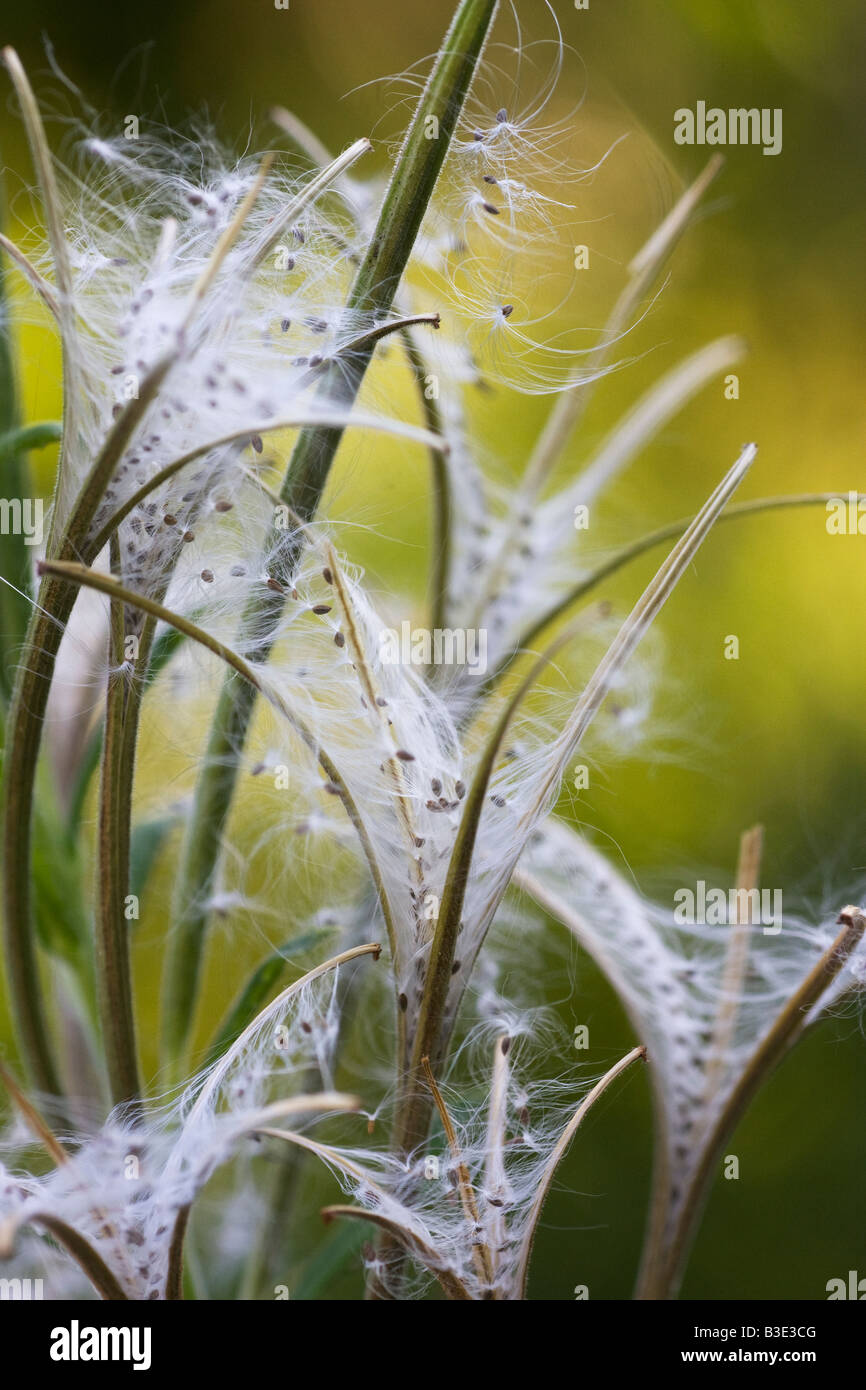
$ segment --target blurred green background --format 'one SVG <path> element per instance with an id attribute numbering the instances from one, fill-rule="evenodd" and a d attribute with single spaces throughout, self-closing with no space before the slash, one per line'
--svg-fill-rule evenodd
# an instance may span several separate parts
<path id="1" fill-rule="evenodd" d="M 630 469 L 604 517 L 606 540 L 623 539 L 696 508 L 747 439 L 759 442 L 760 456 L 742 497 L 797 491 L 866 489 L 863 350 L 866 309 L 866 215 L 862 91 L 866 70 L 866 24 L 856 0 L 820 7 L 793 0 L 669 0 L 664 6 L 596 0 L 583 12 L 562 0 L 554 5 L 566 41 L 581 56 L 566 63 L 560 109 L 583 97 L 573 148 L 590 162 L 620 133 L 630 137 L 578 199 L 605 290 L 620 283 L 625 263 L 708 153 L 673 144 L 673 111 L 696 103 L 784 109 L 784 148 L 775 159 L 752 147 L 732 148 L 703 215 L 673 260 L 671 283 L 639 331 L 638 360 L 604 384 L 592 402 L 582 448 L 600 439 L 617 415 L 662 369 L 720 333 L 743 332 L 751 348 L 735 403 L 715 383 L 670 425 Z M 661 619 L 668 656 L 662 697 L 676 710 L 674 740 L 604 767 L 579 806 L 580 819 L 615 856 L 651 881 L 696 864 L 706 878 L 733 872 L 739 832 L 758 820 L 766 825 L 765 883 L 839 906 L 864 869 L 866 537 L 829 537 L 819 508 L 725 526 L 712 537 Z M 110 124 L 131 111 L 177 124 L 189 110 L 207 111 L 222 135 L 242 147 L 275 102 L 291 107 L 334 148 L 372 131 L 381 163 L 401 124 L 377 80 L 432 53 L 450 17 L 451 0 L 293 0 L 287 13 L 265 0 L 192 1 L 106 8 L 99 0 L 43 0 L 38 8 L 0 5 L 0 40 L 16 45 L 38 88 L 47 68 L 43 36 L 53 44 L 59 64 Z M 741 1181 L 717 1183 L 685 1283 L 686 1298 L 823 1298 L 826 1280 L 866 1266 L 866 1066 L 860 1026 L 850 1019 L 824 1025 L 777 1074 L 729 1147 L 741 1157 Z M 588 1284 L 591 1298 L 628 1297 L 639 1249 L 649 1150 L 646 1086 L 634 1076 L 583 1132 L 549 1206 L 535 1264 L 534 1296 L 568 1300 L 575 1284 Z M 424 463 L 392 452 L 374 476 L 346 476 L 335 489 L 334 510 L 349 515 L 361 494 L 366 522 L 381 516 L 388 540 L 361 536 L 352 552 L 378 583 L 419 586 L 424 564 Z M 557 944 L 544 967 L 565 1025 L 590 1022 L 594 1064 L 610 1060 L 629 1043 L 628 1029 L 596 970 Z M 25 331 L 22 397 L 27 419 L 47 418 L 58 409 L 57 357 L 45 334 Z M 536 397 L 482 419 L 507 468 L 518 467 L 549 407 Z M 4 95 L 2 151 L 15 191 L 31 177 L 12 98 Z M 649 561 L 632 567 L 609 590 L 622 605 L 652 571 Z M 528 38 L 553 32 L 540 4 L 517 0 Z M 153 973 L 157 927 L 142 923 L 144 978 Z M 739 661 L 722 657 L 727 634 L 740 637 Z"/>

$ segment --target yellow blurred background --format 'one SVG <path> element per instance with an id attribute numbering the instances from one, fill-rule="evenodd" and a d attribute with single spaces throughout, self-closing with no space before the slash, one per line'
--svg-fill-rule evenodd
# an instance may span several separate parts
<path id="1" fill-rule="evenodd" d="M 605 545 L 693 512 L 749 439 L 760 451 L 742 498 L 790 492 L 866 490 L 864 387 L 866 204 L 862 100 L 866 63 L 866 23 L 853 0 L 819 8 L 790 0 L 671 0 L 659 7 L 628 0 L 592 0 L 585 11 L 559 0 L 553 7 L 570 52 L 557 101 L 560 115 L 579 102 L 572 153 L 589 164 L 626 133 L 592 181 L 575 192 L 593 265 L 581 311 L 597 327 L 630 258 L 709 151 L 675 146 L 673 112 L 696 103 L 783 109 L 784 150 L 771 159 L 754 147 L 732 148 L 703 211 L 672 262 L 670 282 L 627 346 L 632 361 L 598 388 L 572 468 L 645 387 L 688 352 L 724 333 L 743 333 L 750 343 L 735 402 L 714 382 L 642 452 L 599 515 Z M 612 856 L 651 884 L 698 865 L 706 878 L 732 873 L 740 830 L 758 820 L 766 826 L 765 881 L 815 905 L 841 904 L 864 870 L 866 536 L 829 536 L 819 508 L 731 523 L 712 535 L 660 621 L 665 643 L 658 738 L 601 768 L 575 814 Z M 293 0 L 287 12 L 261 0 L 116 7 L 44 0 L 37 13 L 0 5 L 0 40 L 16 45 L 39 91 L 47 35 L 64 72 L 110 124 L 130 112 L 181 124 L 189 110 L 206 110 L 227 141 L 267 145 L 266 112 L 276 103 L 291 107 L 335 150 L 370 132 L 381 168 L 403 117 L 377 79 L 401 72 L 434 51 L 451 14 L 450 0 Z M 776 1076 L 735 1139 L 743 1178 L 717 1185 L 683 1292 L 693 1298 L 823 1298 L 826 1281 L 864 1263 L 866 1056 L 858 1024 L 849 1018 L 825 1025 Z M 592 1297 L 627 1297 L 639 1243 L 648 1151 L 646 1096 L 634 1082 L 588 1129 L 569 1161 L 540 1241 L 534 1295 L 566 1300 L 577 1283 L 589 1284 Z M 375 444 L 342 456 L 326 507 L 337 519 L 377 523 L 382 533 L 347 530 L 349 550 L 377 587 L 402 586 L 421 599 L 426 558 L 427 469 L 423 455 Z M 595 971 L 585 963 L 553 948 L 546 968 L 566 1026 L 590 1020 L 606 1057 L 628 1040 L 627 1027 Z M 475 419 L 506 476 L 519 470 L 550 405 L 544 398 L 500 398 L 475 408 Z M 28 419 L 55 418 L 59 409 L 58 356 L 46 332 L 28 328 L 21 335 L 23 409 Z M 2 135 L 13 230 L 32 214 L 24 188 L 31 177 L 12 98 L 6 96 Z M 159 922 L 145 920 L 141 932 L 142 1032 L 154 1028 Z M 655 555 L 629 568 L 605 591 L 623 608 L 650 575 Z M 516 0 L 527 40 L 551 37 L 552 21 L 537 0 Z M 724 659 L 729 635 L 739 637 L 739 660 Z M 144 799 L 160 792 L 145 764 Z M 167 895 L 171 860 L 158 870 Z M 154 711 L 148 736 L 161 736 Z"/>

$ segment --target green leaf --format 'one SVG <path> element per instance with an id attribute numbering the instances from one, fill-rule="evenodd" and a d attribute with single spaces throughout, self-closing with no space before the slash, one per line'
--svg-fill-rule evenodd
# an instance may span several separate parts
<path id="1" fill-rule="evenodd" d="M 306 1264 L 298 1288 L 292 1292 L 293 1301 L 312 1301 L 318 1299 L 334 1278 L 341 1273 L 351 1258 L 359 1253 L 366 1234 L 362 1226 L 352 1223 L 333 1227 L 332 1232 L 321 1243 L 316 1252 Z"/>
<path id="2" fill-rule="evenodd" d="M 90 932 L 83 891 L 83 876 L 80 858 L 74 847 L 64 846 L 62 853 L 57 852 L 64 839 L 64 832 L 47 796 L 41 796 L 37 800 L 33 832 L 33 891 L 35 923 L 40 944 L 50 953 L 63 959 L 78 972 L 91 953 L 89 949 Z"/>
<path id="3" fill-rule="evenodd" d="M 46 447 L 51 444 L 59 442 L 62 436 L 62 426 L 57 422 L 41 422 L 9 429 L 0 435 L 0 462 L 5 462 L 7 458 L 12 458 L 29 451 Z"/>
<path id="4" fill-rule="evenodd" d="M 177 825 L 179 817 L 174 815 L 151 819 L 137 824 L 132 831 L 130 846 L 130 865 L 129 892 L 139 898 L 146 885 L 154 864 L 168 834 Z"/>

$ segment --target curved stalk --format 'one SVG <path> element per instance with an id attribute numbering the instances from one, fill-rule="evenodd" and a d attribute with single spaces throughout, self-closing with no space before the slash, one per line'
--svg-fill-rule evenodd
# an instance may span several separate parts
<path id="1" fill-rule="evenodd" d="M 782 1060 L 807 1029 L 810 1013 L 841 971 L 862 938 L 866 927 L 866 914 L 856 906 L 844 908 L 838 920 L 842 928 L 835 940 L 809 973 L 759 1042 L 704 1143 L 700 1160 L 672 1232 L 668 1234 L 663 1223 L 656 1223 L 652 1239 L 644 1254 L 636 1298 L 646 1300 L 675 1298 L 698 1222 L 706 1202 L 718 1157 L 757 1093 Z"/>
<path id="2" fill-rule="evenodd" d="M 124 659 L 125 611 L 123 603 L 113 598 L 110 605 L 108 667 L 98 821 L 98 864 L 96 902 L 95 945 L 97 992 L 103 1043 L 113 1104 L 137 1100 L 140 1094 L 129 954 L 129 928 L 125 913 L 129 881 L 130 827 L 133 769 L 128 754 L 125 727 L 129 690 Z M 112 560 L 118 562 L 119 550 L 116 536 L 112 541 Z"/>
<path id="3" fill-rule="evenodd" d="M 479 696 L 497 684 L 514 663 L 550 625 L 565 614 L 570 607 L 624 567 L 658 545 L 681 538 L 691 524 L 691 519 L 683 519 L 665 525 L 624 546 L 582 579 L 523 632 L 511 653 L 500 661 L 479 686 Z M 716 525 L 765 512 L 817 505 L 824 505 L 839 498 L 838 493 L 808 493 L 753 500 L 731 504 L 717 518 Z M 864 495 L 860 493 L 859 500 L 864 500 Z"/>
<path id="4" fill-rule="evenodd" d="M 638 1045 L 616 1063 L 596 1084 L 577 1108 L 559 1138 L 542 1173 L 528 1218 L 526 1232 L 521 1242 L 516 1278 L 519 1299 L 525 1299 L 531 1257 L 538 1225 L 557 1170 L 566 1154 L 576 1132 L 588 1112 L 605 1092 L 616 1078 L 638 1060 L 646 1060 L 646 1048 Z"/>

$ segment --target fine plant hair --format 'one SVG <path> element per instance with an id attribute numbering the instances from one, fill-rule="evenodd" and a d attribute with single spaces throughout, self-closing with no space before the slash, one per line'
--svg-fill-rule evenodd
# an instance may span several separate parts
<path id="1" fill-rule="evenodd" d="M 211 133 L 149 135 L 133 143 L 90 127 L 65 163 L 53 155 L 37 99 L 15 52 L 3 53 L 30 147 L 45 227 L 25 244 L 4 234 L 0 348 L 0 460 L 10 488 L 29 494 L 28 453 L 60 441 L 45 543 L 37 561 L 16 536 L 2 553 L 3 730 L 4 951 L 19 1060 L 0 1067 L 10 1113 L 0 1144 L 0 1259 L 63 1296 L 129 1300 L 267 1296 L 287 1269 L 321 1292 L 330 1276 L 361 1265 L 369 1298 L 526 1299 L 547 1196 L 589 1110 L 646 1070 L 655 1105 L 654 1177 L 636 1298 L 675 1297 L 721 1149 L 765 1080 L 802 1034 L 829 1014 L 859 1009 L 866 975 L 863 910 L 841 899 L 817 920 L 788 918 L 770 936 L 745 912 L 727 927 L 685 926 L 628 880 L 571 823 L 559 795 L 575 754 L 603 763 L 606 749 L 636 738 L 654 679 L 645 636 L 718 522 L 826 502 L 824 493 L 733 500 L 758 458 L 755 443 L 717 464 L 718 483 L 698 509 L 601 556 L 582 547 L 574 512 L 610 492 L 669 420 L 745 356 L 736 335 L 706 343 L 660 375 L 596 444 L 580 435 L 588 401 L 622 360 L 722 162 L 712 158 L 634 257 L 601 329 L 576 328 L 569 258 L 581 185 L 617 151 L 579 168 L 570 155 L 576 112 L 559 100 L 566 50 L 552 7 L 548 40 L 524 43 L 517 6 L 462 0 L 426 76 L 407 74 L 412 113 L 385 183 L 363 178 L 366 135 L 333 153 L 287 109 L 272 110 L 269 148 L 234 158 Z M 423 632 L 484 634 L 486 662 L 394 659 L 387 637 L 419 611 L 407 594 L 374 588 L 351 555 L 351 529 L 334 519 L 330 489 L 336 456 L 372 471 L 391 442 L 429 464 L 429 563 Z M 577 1070 L 540 990 L 543 939 L 564 927 L 619 994 L 635 1036 L 629 1051 Z M 6 287 L 15 281 L 15 311 L 55 325 L 63 361 L 63 420 L 21 422 Z M 509 485 L 478 422 L 477 396 L 496 390 L 503 413 L 529 395 L 547 403 L 545 424 Z M 44 728 L 71 675 L 76 643 L 97 674 L 79 697 L 61 779 L 53 778 Z M 156 1025 L 131 942 L 141 903 L 160 902 L 161 1007 Z M 623 616 L 602 599 L 605 580 L 652 551 L 659 566 Z M 759 885 L 762 834 L 745 833 L 734 885 L 745 901 Z"/>

